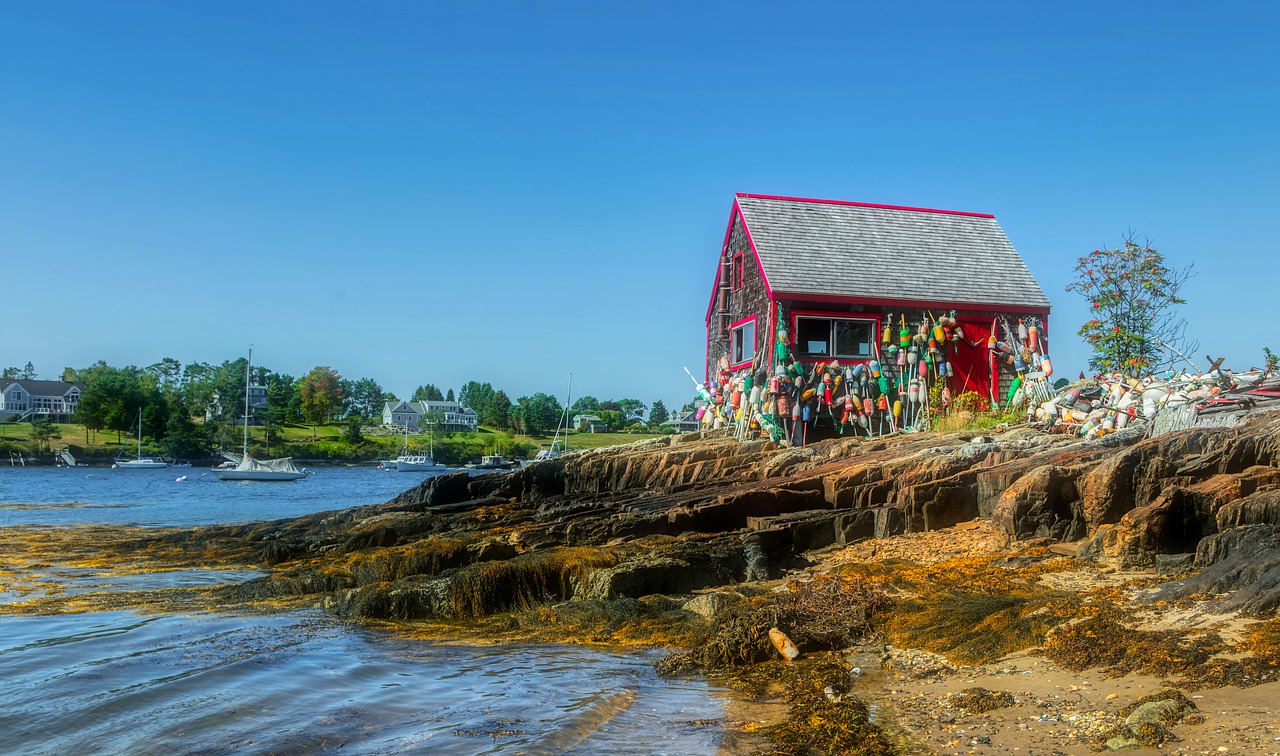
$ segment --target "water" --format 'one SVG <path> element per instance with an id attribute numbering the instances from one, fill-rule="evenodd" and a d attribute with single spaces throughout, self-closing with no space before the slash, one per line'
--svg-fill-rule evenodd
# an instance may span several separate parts
<path id="1" fill-rule="evenodd" d="M 437 473 L 386 472 L 372 467 L 312 467 L 313 474 L 299 481 L 266 483 L 220 481 L 206 468 L 175 468 L 132 470 L 98 468 L 0 467 L 0 527 L 14 525 L 130 524 L 148 526 L 182 526 L 278 519 L 352 506 L 385 502 Z"/>
<path id="2" fill-rule="evenodd" d="M 550 646 L 476 648 L 420 641 L 307 612 L 259 616 L 221 614 L 149 615 L 120 611 L 86 614 L 0 614 L 0 754 L 327 753 L 536 754 L 712 754 L 720 747 L 725 698 L 703 679 L 659 679 L 650 666 L 656 654 L 623 654 L 590 648 Z M 298 483 L 231 483 L 198 478 L 203 469 L 138 470 L 18 468 L 0 470 L 0 526 L 122 523 L 165 526 L 272 519 L 387 500 L 427 475 L 384 473 L 371 468 L 325 468 Z M 253 574 L 191 570 L 133 575 L 53 569 L 49 572 L 64 581 L 67 592 L 188 586 L 251 578 Z M 15 599 L 0 582 L 0 609 Z"/>

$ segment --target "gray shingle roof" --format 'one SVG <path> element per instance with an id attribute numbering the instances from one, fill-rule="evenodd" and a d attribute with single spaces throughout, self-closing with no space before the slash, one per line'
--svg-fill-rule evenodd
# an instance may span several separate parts
<path id="1" fill-rule="evenodd" d="M 60 381 L 55 381 L 28 379 L 12 379 L 0 381 L 0 392 L 15 384 L 19 384 L 30 394 L 36 396 L 54 396 L 61 397 L 70 392 L 72 388 L 76 388 L 83 392 L 84 384 L 80 382 L 69 383 Z"/>
<path id="2" fill-rule="evenodd" d="M 1049 301 L 993 216 L 740 194 L 736 198 L 773 292 L 855 297 L 1049 308 Z"/>

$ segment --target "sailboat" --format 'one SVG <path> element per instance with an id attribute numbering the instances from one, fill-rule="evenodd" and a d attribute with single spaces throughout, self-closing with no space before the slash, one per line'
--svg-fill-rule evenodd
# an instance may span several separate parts
<path id="1" fill-rule="evenodd" d="M 531 461 L 537 461 L 555 458 L 568 451 L 568 436 L 571 420 L 571 411 L 570 407 L 572 386 L 572 375 L 570 373 L 565 405 L 550 447 L 546 449 L 540 449 Z M 564 438 L 560 439 L 563 431 Z"/>
<path id="2" fill-rule="evenodd" d="M 141 449 L 142 434 L 141 423 L 141 408 L 139 408 L 135 424 L 137 431 L 137 456 L 133 459 L 124 458 L 124 445 L 111 466 L 115 469 L 153 469 L 170 467 L 170 463 L 166 462 L 161 457 L 143 456 Z"/>
<path id="3" fill-rule="evenodd" d="M 232 468 L 220 469 L 216 468 L 212 471 L 220 480 L 241 481 L 291 481 L 300 479 L 306 476 L 307 472 L 298 469 L 294 464 L 292 458 L 284 458 L 269 460 L 256 460 L 249 456 L 247 444 L 250 407 L 249 395 L 250 391 L 252 350 L 250 348 L 246 371 L 244 434 L 242 457 L 238 465 Z"/>
<path id="4" fill-rule="evenodd" d="M 409 455 L 408 440 L 408 424 L 405 428 L 405 440 L 402 454 L 395 459 L 396 470 L 403 472 L 422 472 L 441 471 L 447 469 L 445 465 L 437 464 L 434 461 L 433 434 L 429 436 L 429 455 Z"/>

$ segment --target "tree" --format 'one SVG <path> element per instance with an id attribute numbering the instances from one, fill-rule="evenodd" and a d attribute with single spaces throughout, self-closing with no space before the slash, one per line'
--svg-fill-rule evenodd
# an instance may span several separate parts
<path id="1" fill-rule="evenodd" d="M 413 393 L 410 402 L 429 401 L 443 401 L 446 399 L 439 388 L 432 384 L 428 384 L 418 386 Z"/>
<path id="2" fill-rule="evenodd" d="M 445 401 L 455 401 L 455 395 L 453 389 L 449 388 L 447 392 L 445 399 Z"/>
<path id="3" fill-rule="evenodd" d="M 328 366 L 317 366 L 300 380 L 298 388 L 301 400 L 301 409 L 303 416 L 312 426 L 313 441 L 315 437 L 315 425 L 329 420 L 335 408 L 341 406 L 342 397 L 341 378 L 339 374 Z"/>
<path id="4" fill-rule="evenodd" d="M 31 421 L 30 437 L 38 446 L 46 451 L 51 451 L 51 439 L 61 439 L 61 430 L 45 415 L 35 415 Z"/>
<path id="5" fill-rule="evenodd" d="M 561 407 L 555 398 L 544 393 L 537 393 L 530 397 L 522 397 L 518 399 L 516 408 L 512 413 L 521 432 L 528 434 L 538 434 L 543 433 L 555 427 L 561 411 Z"/>
<path id="6" fill-rule="evenodd" d="M 355 415 L 361 418 L 369 419 L 381 417 L 384 401 L 384 393 L 377 381 L 371 378 L 362 378 L 355 381 L 344 382 L 344 406 L 348 415 Z"/>
<path id="7" fill-rule="evenodd" d="M 342 434 L 345 441 L 352 446 L 358 447 L 365 442 L 361 426 L 361 418 L 353 414 L 348 417 L 345 424 L 342 429 Z"/>
<path id="8" fill-rule="evenodd" d="M 491 384 L 468 381 L 461 389 L 459 393 L 459 401 L 462 406 L 473 409 L 477 414 L 479 424 L 489 427 L 505 428 L 508 424 L 507 414 L 510 408 L 510 402 L 504 393 L 502 402 L 497 399 L 499 392 L 495 391 Z"/>
<path id="9" fill-rule="evenodd" d="M 191 419 L 190 409 L 179 400 L 170 406 L 170 410 L 164 432 L 164 436 L 159 446 L 162 453 L 174 458 L 192 458 L 204 456 L 208 452 L 209 442 L 206 425 L 194 423 Z"/>
<path id="10" fill-rule="evenodd" d="M 626 414 L 618 410 L 612 410 L 602 409 L 595 413 L 605 424 L 609 430 L 618 430 L 626 426 L 627 420 Z"/>
<path id="11" fill-rule="evenodd" d="M 592 396 L 583 396 L 575 400 L 572 406 L 572 412 L 576 414 L 589 414 L 600 408 L 600 404 L 599 400 Z"/>
<path id="12" fill-rule="evenodd" d="M 20 369 L 14 366 L 4 368 L 2 373 L 0 373 L 0 379 L 9 380 L 14 380 L 19 379 Z"/>
<path id="13" fill-rule="evenodd" d="M 600 411 L 611 411 L 622 412 L 623 410 L 622 405 L 618 402 L 610 400 L 600 403 L 597 409 Z"/>
<path id="14" fill-rule="evenodd" d="M 1186 322 L 1177 315 L 1176 306 L 1185 303 L 1179 292 L 1192 274 L 1192 265 L 1177 271 L 1168 267 L 1163 256 L 1147 242 L 1139 244 L 1131 233 L 1121 248 L 1096 250 L 1090 255 L 1079 258 L 1075 269 L 1076 279 L 1065 288 L 1080 294 L 1090 303 L 1092 317 L 1077 332 L 1094 348 L 1089 367 L 1100 372 L 1137 376 L 1172 364 L 1181 349 L 1192 350 L 1197 345 L 1185 343 Z"/>
<path id="15" fill-rule="evenodd" d="M 662 400 L 655 400 L 650 411 L 648 421 L 649 425 L 654 426 L 660 426 L 669 419 L 669 414 Z"/>
<path id="16" fill-rule="evenodd" d="M 503 390 L 499 390 L 494 395 L 488 408 L 489 414 L 488 418 L 481 418 L 480 421 L 489 426 L 505 430 L 510 427 L 510 415 L 513 404 Z"/>
<path id="17" fill-rule="evenodd" d="M 157 384 L 168 394 L 176 393 L 180 388 L 182 380 L 182 365 L 178 360 L 166 357 L 159 362 L 149 366 L 145 370 L 149 375 L 153 376 Z"/>
<path id="18" fill-rule="evenodd" d="M 65 367 L 61 374 L 60 379 L 63 382 L 70 383 L 77 382 L 79 379 L 78 372 L 73 368 L 69 367 Z"/>
<path id="19" fill-rule="evenodd" d="M 636 399 L 624 398 L 617 402 L 625 416 L 630 420 L 641 420 L 647 410 L 647 406 L 643 403 Z"/>
<path id="20" fill-rule="evenodd" d="M 36 378 L 36 372 L 32 362 L 28 361 L 24 367 L 20 376 L 21 379 L 26 380 L 31 380 Z"/>
<path id="21" fill-rule="evenodd" d="M 105 429 L 116 431 L 118 442 L 123 434 L 131 428 L 137 413 L 144 403 L 144 394 L 138 380 L 137 368 L 116 369 L 100 362 L 82 372 L 85 378 L 85 388 L 77 405 L 75 421 L 94 431 Z"/>

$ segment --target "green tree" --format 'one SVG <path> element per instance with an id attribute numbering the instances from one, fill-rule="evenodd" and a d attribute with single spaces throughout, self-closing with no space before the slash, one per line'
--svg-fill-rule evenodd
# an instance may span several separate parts
<path id="1" fill-rule="evenodd" d="M 362 378 L 357 380 L 344 382 L 344 407 L 347 415 L 355 415 L 364 419 L 381 418 L 385 394 L 377 381 L 371 378 Z"/>
<path id="2" fill-rule="evenodd" d="M 616 410 L 598 410 L 595 414 L 605 423 L 609 430 L 619 430 L 625 427 L 628 423 L 628 418 L 622 411 Z"/>
<path id="3" fill-rule="evenodd" d="M 51 440 L 61 438 L 61 430 L 45 415 L 36 415 L 31 419 L 30 437 L 37 447 L 46 451 L 51 451 Z"/>
<path id="4" fill-rule="evenodd" d="M 522 397 L 517 400 L 517 406 L 512 413 L 519 431 L 528 434 L 542 434 L 555 427 L 561 412 L 561 407 L 555 398 L 544 393 L 537 393 L 530 397 Z"/>
<path id="5" fill-rule="evenodd" d="M 479 422 L 487 426 L 505 430 L 510 427 L 510 415 L 513 404 L 503 390 L 498 390 L 494 395 L 487 409 L 489 415 L 479 418 Z"/>
<path id="6" fill-rule="evenodd" d="M 1186 321 L 1177 316 L 1176 306 L 1185 303 L 1179 292 L 1192 274 L 1192 265 L 1179 270 L 1170 268 L 1162 255 L 1147 242 L 1139 244 L 1131 233 L 1119 249 L 1097 249 L 1090 255 L 1078 258 L 1075 269 L 1076 279 L 1065 288 L 1081 295 L 1089 302 L 1092 316 L 1078 331 L 1094 350 L 1089 365 L 1096 371 L 1136 376 L 1173 364 L 1174 355 L 1182 356 L 1179 348 L 1194 349 L 1195 345 L 1185 343 Z"/>
<path id="7" fill-rule="evenodd" d="M 648 406 L 636 399 L 625 398 L 618 400 L 617 403 L 629 421 L 633 421 L 642 420 Z"/>
<path id="8" fill-rule="evenodd" d="M 32 362 L 28 361 L 24 367 L 20 376 L 21 379 L 26 380 L 31 380 L 36 378 L 36 372 Z"/>
<path id="9" fill-rule="evenodd" d="M 175 458 L 189 459 L 203 457 L 209 453 L 209 440 L 206 426 L 192 422 L 190 408 L 179 400 L 169 406 L 169 413 L 162 440 L 159 445 L 162 454 Z"/>
<path id="10" fill-rule="evenodd" d="M 452 388 L 449 388 L 446 394 L 445 401 L 455 401 L 455 396 L 454 392 Z"/>
<path id="11" fill-rule="evenodd" d="M 443 401 L 446 399 L 439 388 L 432 384 L 425 384 L 417 387 L 413 393 L 410 402 L 429 401 Z"/>
<path id="12" fill-rule="evenodd" d="M 575 400 L 572 406 L 572 412 L 576 414 L 589 414 L 600 408 L 600 403 L 598 399 L 592 396 L 583 396 Z"/>
<path id="13" fill-rule="evenodd" d="M 329 366 L 316 366 L 298 383 L 301 401 L 301 409 L 303 416 L 312 426 L 312 439 L 316 439 L 315 426 L 320 423 L 327 422 L 335 409 L 342 404 L 341 376 Z"/>
<path id="14" fill-rule="evenodd" d="M 655 400 L 649 413 L 648 423 L 652 426 L 660 426 L 669 420 L 669 414 L 662 400 Z"/>
<path id="15" fill-rule="evenodd" d="M 469 381 L 460 389 L 458 402 L 464 407 L 473 409 L 477 414 L 479 424 L 489 427 L 496 427 L 501 428 L 507 425 L 507 412 L 510 408 L 510 400 L 506 400 L 506 406 L 499 406 L 495 404 L 498 392 L 495 391 L 491 384 Z"/>
<path id="16" fill-rule="evenodd" d="M 182 365 L 178 360 L 166 357 L 159 362 L 147 367 L 145 371 L 154 378 L 158 386 L 168 395 L 176 394 L 181 387 L 182 375 Z"/>
<path id="17" fill-rule="evenodd" d="M 116 431 L 118 441 L 122 440 L 122 434 L 130 429 L 144 401 L 143 392 L 136 375 L 136 369 L 117 369 L 100 362 L 82 372 L 85 377 L 85 388 L 78 403 L 74 421 L 85 425 L 86 429 L 96 431 L 104 429 Z"/>
<path id="18" fill-rule="evenodd" d="M 345 442 L 354 447 L 362 446 L 366 440 L 362 432 L 361 423 L 361 418 L 357 415 L 352 414 L 348 417 L 342 429 L 342 435 Z"/>
<path id="19" fill-rule="evenodd" d="M 62 382 L 71 383 L 75 382 L 79 380 L 78 372 L 73 368 L 69 367 L 65 367 L 61 374 L 60 379 Z"/>
<path id="20" fill-rule="evenodd" d="M 4 368 L 2 373 L 0 373 L 0 379 L 7 380 L 15 380 L 20 378 L 20 369 L 14 366 Z"/>
<path id="21" fill-rule="evenodd" d="M 266 418 L 267 424 L 274 426 L 277 431 L 287 422 L 297 422 L 301 420 L 300 405 L 300 397 L 296 387 L 297 382 L 291 375 L 285 374 L 271 373 L 266 376 L 267 403 Z"/>

